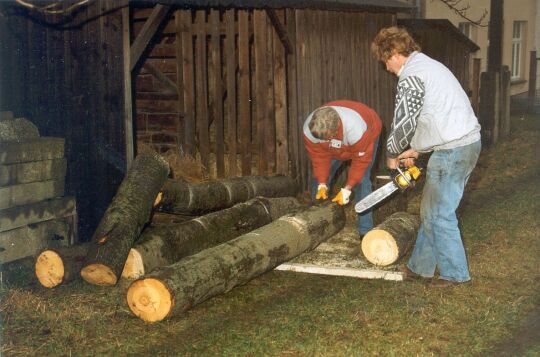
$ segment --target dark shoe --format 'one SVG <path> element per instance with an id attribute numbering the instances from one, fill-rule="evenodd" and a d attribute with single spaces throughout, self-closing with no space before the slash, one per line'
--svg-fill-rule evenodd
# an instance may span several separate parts
<path id="1" fill-rule="evenodd" d="M 416 280 L 420 280 L 431 279 L 422 276 L 416 273 L 411 270 L 406 266 L 404 267 L 403 267 L 401 271 L 403 275 L 403 280 L 410 281 Z"/>
<path id="2" fill-rule="evenodd" d="M 452 287 L 465 284 L 469 282 L 470 281 L 463 282 L 459 282 L 442 279 L 432 279 L 430 286 L 436 288 L 443 288 Z"/>

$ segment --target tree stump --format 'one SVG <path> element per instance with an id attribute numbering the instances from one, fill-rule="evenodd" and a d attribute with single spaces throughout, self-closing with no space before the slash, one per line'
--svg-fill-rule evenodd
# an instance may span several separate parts
<path id="1" fill-rule="evenodd" d="M 230 240 L 265 225 L 282 216 L 300 207 L 298 200 L 292 197 L 278 198 L 267 198 L 259 197 L 244 203 L 240 203 L 230 208 L 205 215 L 180 224 L 172 224 L 146 228 L 135 246 L 131 249 L 122 273 L 122 277 L 130 279 L 136 279 L 158 267 L 169 265 L 178 261 L 182 258 Z"/>
<path id="2" fill-rule="evenodd" d="M 92 238 L 86 258 L 86 264 L 81 271 L 81 275 L 85 281 L 97 285 L 114 285 L 119 278 L 133 243 L 137 239 L 145 224 L 149 220 L 152 209 L 160 195 L 160 190 L 167 178 L 169 171 L 168 163 L 157 153 L 144 153 L 137 156 L 100 222 Z"/>
<path id="3" fill-rule="evenodd" d="M 127 290 L 127 302 L 132 312 L 141 319 L 150 322 L 159 321 L 167 317 L 180 314 L 211 297 L 229 291 L 234 287 L 244 283 L 307 251 L 311 250 L 343 228 L 345 224 L 345 215 L 343 207 L 333 203 L 315 206 L 296 214 L 284 216 L 269 224 L 230 241 L 190 256 L 170 266 L 159 268 L 144 278 L 134 281 Z"/>
<path id="4" fill-rule="evenodd" d="M 84 264 L 90 243 L 85 243 L 77 245 L 52 249 L 50 248 L 45 250 L 38 255 L 35 261 L 35 274 L 41 285 L 47 288 L 52 288 L 72 281 L 80 277 L 80 272 Z"/>
<path id="5" fill-rule="evenodd" d="M 410 214 L 405 212 L 398 212 L 393 214 L 380 224 L 370 231 L 363 237 L 361 247 L 362 252 L 366 259 L 373 264 L 380 266 L 386 266 L 394 263 L 399 259 L 404 256 L 414 243 L 420 224 L 420 220 L 419 216 Z"/>
<path id="6" fill-rule="evenodd" d="M 237 203 L 244 202 L 250 199 L 258 196 L 269 197 L 282 197 L 295 196 L 298 192 L 298 183 L 291 178 L 286 176 L 263 177 L 255 176 L 247 176 L 232 179 L 191 184 L 171 179 L 166 182 L 163 188 L 163 198 L 159 208 L 161 211 L 181 214 L 188 214 L 199 215 L 230 207 Z"/>

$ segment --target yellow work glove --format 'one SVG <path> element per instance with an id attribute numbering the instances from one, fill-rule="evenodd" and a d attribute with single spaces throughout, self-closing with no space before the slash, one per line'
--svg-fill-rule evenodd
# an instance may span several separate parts
<path id="1" fill-rule="evenodd" d="M 324 184 L 319 184 L 318 186 L 318 190 L 316 195 L 316 199 L 319 200 L 323 200 L 328 198 L 327 190 L 328 190 L 327 186 Z"/>
<path id="2" fill-rule="evenodd" d="M 344 205 L 348 203 L 349 203 L 349 199 L 351 194 L 351 191 L 345 188 L 342 188 L 338 194 L 332 199 L 332 202 L 336 202 L 340 205 Z"/>

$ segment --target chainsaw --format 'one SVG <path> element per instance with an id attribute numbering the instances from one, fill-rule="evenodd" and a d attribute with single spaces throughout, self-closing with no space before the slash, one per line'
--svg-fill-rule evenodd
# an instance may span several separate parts
<path id="1" fill-rule="evenodd" d="M 414 165 L 402 170 L 399 166 L 393 172 L 391 181 L 373 192 L 364 198 L 355 205 L 355 211 L 358 213 L 362 213 L 371 208 L 391 195 L 397 190 L 404 191 L 413 187 L 420 176 L 422 169 Z"/>

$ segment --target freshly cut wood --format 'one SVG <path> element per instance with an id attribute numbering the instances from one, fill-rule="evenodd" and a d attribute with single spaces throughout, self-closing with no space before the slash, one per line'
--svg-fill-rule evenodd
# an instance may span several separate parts
<path id="1" fill-rule="evenodd" d="M 28 120 L 24 118 L 17 118 L 10 120 L 4 120 L 0 121 L 0 141 L 4 142 L 9 141 L 21 142 L 30 139 L 34 139 L 39 138 L 39 132 L 37 127 L 33 123 Z"/>
<path id="2" fill-rule="evenodd" d="M 0 164 L 6 164 L 55 159 L 64 157 L 64 147 L 65 141 L 63 138 L 47 137 L 43 137 L 34 139 L 22 142 L 0 142 Z"/>
<path id="3" fill-rule="evenodd" d="M 307 251 L 311 250 L 343 228 L 345 224 L 345 214 L 342 206 L 332 203 L 319 206 L 313 206 L 297 214 L 286 215 L 269 224 L 228 242 L 202 251 L 194 255 L 187 257 L 172 265 L 159 268 L 145 277 L 133 282 L 128 289 L 127 302 L 132 312 L 141 319 L 150 322 L 160 321 L 167 317 L 177 315 L 214 296 L 229 291 L 234 287 L 244 283 Z"/>
<path id="4" fill-rule="evenodd" d="M 185 257 L 230 240 L 267 224 L 278 218 L 299 208 L 301 203 L 294 197 L 274 198 L 267 198 L 259 197 L 244 203 L 238 204 L 230 208 L 205 215 L 180 224 L 173 224 L 150 227 L 145 229 L 135 246 L 131 249 L 122 273 L 122 277 L 130 279 L 136 279 L 156 268 L 172 264 Z"/>
<path id="5" fill-rule="evenodd" d="M 29 256 L 34 256 L 36 253 L 49 246 L 66 246 L 72 243 L 75 237 L 77 227 L 76 216 L 71 216 L 42 222 L 6 231 L 0 232 L 0 264 L 2 264 Z"/>
<path id="6" fill-rule="evenodd" d="M 202 214 L 230 207 L 237 203 L 244 202 L 250 199 L 258 196 L 269 197 L 280 197 L 295 196 L 298 192 L 298 185 L 296 181 L 289 177 L 285 176 L 275 176 L 271 177 L 255 176 L 242 177 L 218 181 L 205 182 L 197 184 L 191 184 L 176 180 L 168 180 L 163 187 L 163 197 L 160 208 L 161 211 L 183 214 Z"/>
<path id="7" fill-rule="evenodd" d="M 80 277 L 80 272 L 85 262 L 86 255 L 91 243 L 85 243 L 68 247 L 56 248 L 49 248 L 41 252 L 37 257 L 35 261 L 35 274 L 41 285 L 47 288 L 52 288 L 72 281 Z"/>
<path id="8" fill-rule="evenodd" d="M 169 167 L 166 161 L 158 154 L 148 152 L 137 156 L 100 222 L 91 240 L 91 244 L 86 259 L 86 265 L 81 271 L 81 275 L 85 281 L 97 285 L 115 285 L 120 276 L 130 250 L 135 240 L 141 232 L 145 223 L 149 220 L 154 203 L 169 172 Z"/>
<path id="9" fill-rule="evenodd" d="M 362 252 L 366 259 L 373 264 L 380 266 L 386 266 L 394 263 L 406 254 L 413 244 L 416 238 L 416 235 L 420 225 L 420 220 L 419 216 L 410 214 L 406 212 L 398 212 L 393 214 L 380 224 L 370 231 L 363 237 L 361 247 Z"/>
<path id="10" fill-rule="evenodd" d="M 0 186 L 14 185 L 39 181 L 44 181 L 54 179 L 65 179 L 67 164 L 65 157 L 61 159 L 36 161 L 32 162 L 4 165 L 0 165 Z"/>

